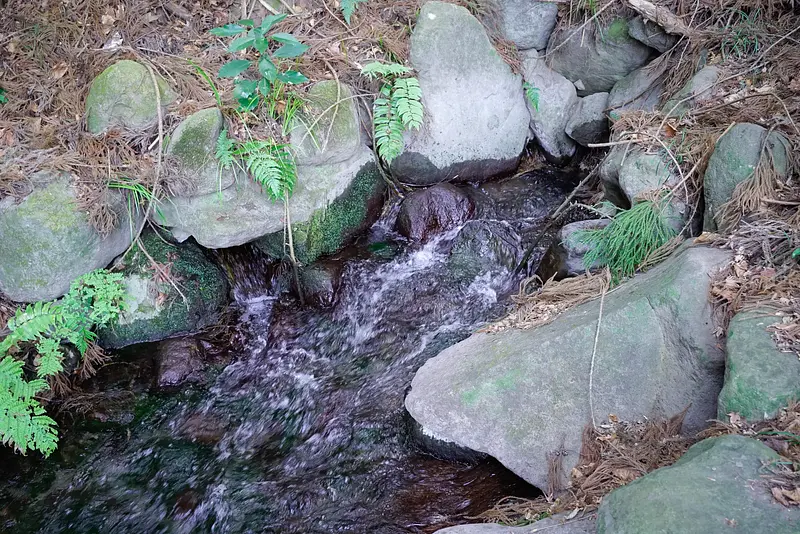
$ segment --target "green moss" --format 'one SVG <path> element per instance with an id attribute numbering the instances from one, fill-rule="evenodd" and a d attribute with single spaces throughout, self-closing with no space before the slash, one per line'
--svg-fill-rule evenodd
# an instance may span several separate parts
<path id="1" fill-rule="evenodd" d="M 347 190 L 330 204 L 326 209 L 316 211 L 308 222 L 292 225 L 296 257 L 301 263 L 308 264 L 322 256 L 331 254 L 337 251 L 354 235 L 363 229 L 369 218 L 370 207 L 375 204 L 375 199 L 383 193 L 385 185 L 376 167 L 371 163 L 362 168 Z M 255 243 L 270 255 L 276 257 L 283 257 L 283 232 L 276 232 L 259 240 Z"/>
<path id="2" fill-rule="evenodd" d="M 616 18 L 608 27 L 606 31 L 606 35 L 612 42 L 618 42 L 627 41 L 629 38 L 629 29 L 627 20 L 623 18 Z"/>
<path id="3" fill-rule="evenodd" d="M 170 145 L 169 152 L 180 160 L 181 164 L 192 169 L 200 169 L 211 159 L 210 149 L 213 147 L 221 127 L 222 119 L 220 112 L 215 108 L 210 108 L 198 112 L 186 119 L 174 134 L 173 141 Z"/>

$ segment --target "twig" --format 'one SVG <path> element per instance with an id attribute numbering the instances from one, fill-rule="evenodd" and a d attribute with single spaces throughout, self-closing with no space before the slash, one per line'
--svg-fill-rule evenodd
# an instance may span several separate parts
<path id="1" fill-rule="evenodd" d="M 595 416 L 593 400 L 593 381 L 597 350 L 604 307 L 604 300 L 608 286 L 607 280 L 603 287 L 600 303 L 599 313 L 591 360 L 589 379 L 589 401 L 590 413 L 593 427 L 596 429 L 597 425 Z M 607 276 L 610 276 L 610 274 L 607 269 Z"/>
<path id="2" fill-rule="evenodd" d="M 682 35 L 688 37 L 693 34 L 692 30 L 683 23 L 679 18 L 666 8 L 657 6 L 646 0 L 626 0 L 631 7 L 645 18 L 657 24 L 668 33 Z"/>
<path id="3" fill-rule="evenodd" d="M 169 273 L 164 270 L 161 266 L 148 252 L 142 243 L 140 238 L 137 237 L 135 241 L 138 247 L 151 263 L 154 267 L 162 276 L 176 291 L 181 297 L 188 311 L 190 307 L 188 299 L 185 295 L 179 288 Z"/>

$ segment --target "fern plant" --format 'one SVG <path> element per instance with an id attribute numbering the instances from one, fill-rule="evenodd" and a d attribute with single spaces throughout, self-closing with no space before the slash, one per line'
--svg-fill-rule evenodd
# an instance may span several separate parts
<path id="1" fill-rule="evenodd" d="M 227 130 L 223 130 L 217 141 L 215 155 L 221 168 L 230 168 L 241 160 L 254 181 L 259 184 L 271 199 L 275 201 L 285 201 L 292 195 L 297 179 L 297 168 L 292 154 L 289 145 L 276 143 L 271 140 L 249 140 L 241 143 L 227 137 Z"/>
<path id="2" fill-rule="evenodd" d="M 24 454 L 29 450 L 38 450 L 46 456 L 55 450 L 57 443 L 56 423 L 46 415 L 36 396 L 49 388 L 45 379 L 63 371 L 62 343 L 69 343 L 76 347 L 82 357 L 97 336 L 92 330 L 97 327 L 105 327 L 117 320 L 124 307 L 125 292 L 121 274 L 100 270 L 87 274 L 72 283 L 69 291 L 61 300 L 53 302 L 38 302 L 19 309 L 7 324 L 8 334 L 0 343 L 0 440 Z M 37 354 L 33 362 L 37 378 L 27 382 L 23 372 L 24 358 L 31 346 Z"/>
<path id="3" fill-rule="evenodd" d="M 347 23 L 350 24 L 352 16 L 356 9 L 359 4 L 364 3 L 368 0 L 341 0 L 341 10 L 344 17 Z"/>
<path id="4" fill-rule="evenodd" d="M 373 104 L 373 116 L 374 140 L 377 153 L 388 165 L 404 151 L 403 131 L 417 130 L 421 127 L 424 119 L 424 107 L 422 103 L 422 92 L 417 78 L 405 76 L 411 72 L 410 68 L 394 63 L 387 64 L 375 62 L 363 66 L 361 74 L 372 79 L 381 79 L 383 82 L 378 95 Z"/>
<path id="5" fill-rule="evenodd" d="M 628 210 L 620 211 L 606 227 L 600 229 L 580 230 L 573 233 L 570 237 L 571 242 L 587 245 L 589 250 L 583 258 L 585 268 L 590 269 L 594 264 L 607 265 L 611 272 L 613 284 L 617 284 L 623 279 L 634 275 L 636 270 L 652 252 L 664 245 L 676 235 L 676 231 L 669 225 L 664 214 L 663 202 L 659 201 L 644 200 L 635 204 Z"/>
<path id="6" fill-rule="evenodd" d="M 540 94 L 538 88 L 527 82 L 523 82 L 523 87 L 526 97 L 535 111 L 539 112 L 539 98 Z"/>

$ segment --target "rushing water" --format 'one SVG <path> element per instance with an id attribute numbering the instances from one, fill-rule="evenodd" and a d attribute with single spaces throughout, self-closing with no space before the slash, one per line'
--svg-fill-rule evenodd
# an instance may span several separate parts
<path id="1" fill-rule="evenodd" d="M 569 185 L 555 175 L 543 174 L 482 187 L 490 201 L 481 212 L 482 221 L 473 221 L 421 247 L 409 247 L 391 231 L 395 210 L 390 210 L 352 250 L 346 263 L 338 302 L 330 311 L 307 308 L 257 282 L 267 273 L 260 265 L 239 265 L 237 296 L 238 333 L 230 364 L 219 370 L 207 386 L 172 394 L 147 394 L 130 385 L 138 401 L 132 416 L 112 424 L 80 424 L 62 440 L 61 448 L 50 460 L 7 461 L 1 473 L 7 480 L 0 488 L 0 524 L 15 532 L 177 532 L 374 533 L 429 532 L 481 511 L 502 495 L 534 491 L 492 461 L 467 466 L 437 460 L 415 449 L 402 403 L 414 373 L 426 360 L 503 313 L 508 295 L 520 281 L 501 262 L 476 262 L 480 270 L 462 269 L 454 260 L 453 247 L 464 247 L 464 234 L 483 241 L 490 234 L 496 236 L 505 254 L 517 259 L 541 226 L 545 214 L 561 201 Z"/>

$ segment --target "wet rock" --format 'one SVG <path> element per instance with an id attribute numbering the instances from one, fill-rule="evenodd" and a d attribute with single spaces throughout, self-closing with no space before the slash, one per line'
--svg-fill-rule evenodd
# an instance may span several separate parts
<path id="1" fill-rule="evenodd" d="M 663 54 L 671 49 L 678 42 L 678 37 L 665 32 L 662 27 L 655 23 L 644 19 L 640 15 L 629 21 L 628 32 L 631 37 Z"/>
<path id="2" fill-rule="evenodd" d="M 309 303 L 320 308 L 327 308 L 333 306 L 340 286 L 344 267 L 343 262 L 334 260 L 329 260 L 325 261 L 319 261 L 309 266 L 301 268 L 298 275 L 304 299 Z"/>
<path id="3" fill-rule="evenodd" d="M 589 246 L 576 240 L 574 235 L 576 231 L 605 228 L 610 222 L 609 218 L 574 222 L 566 225 L 559 231 L 540 265 L 538 273 L 543 280 L 548 280 L 554 276 L 558 280 L 568 277 L 582 274 L 587 271 L 584 262 L 584 257 L 590 250 Z M 590 270 L 600 266 L 595 263 Z"/>
<path id="4" fill-rule="evenodd" d="M 728 331 L 726 348 L 727 352 L 725 381 L 718 403 L 718 419 L 725 421 L 729 413 L 736 413 L 752 422 L 772 418 L 793 399 L 800 399 L 800 362 L 795 354 L 782 352 L 777 349 L 771 332 L 767 331 L 767 327 L 781 322 L 781 318 L 775 316 L 773 310 L 766 309 L 738 313 L 731 321 Z"/>
<path id="5" fill-rule="evenodd" d="M 484 273 L 515 269 L 521 260 L 522 254 L 520 238 L 508 224 L 501 221 L 479 220 L 467 222 L 454 240 L 448 260 L 448 264 L 457 279 L 470 280 Z"/>
<path id="6" fill-rule="evenodd" d="M 527 138 L 529 119 L 520 77 L 514 74 L 493 47 L 482 25 L 463 7 L 441 2 L 428 2 L 423 6 L 411 39 L 411 64 L 417 71 L 425 107 L 425 122 L 421 130 L 407 135 L 404 153 L 393 161 L 391 168 L 393 176 L 403 182 L 420 185 L 428 185 L 452 180 L 477 181 L 512 171 L 516 168 Z"/>
<path id="7" fill-rule="evenodd" d="M 729 435 L 704 440 L 690 448 L 683 457 L 671 466 L 659 469 L 615 490 L 604 498 L 598 512 L 597 528 L 600 533 L 650 534 L 661 532 L 679 532 L 683 534 L 702 534 L 736 532 L 768 532 L 776 534 L 788 534 L 800 531 L 800 510 L 796 507 L 784 507 L 774 499 L 764 478 L 764 465 L 781 461 L 781 457 L 757 440 L 737 435 Z"/>
<path id="8" fill-rule="evenodd" d="M 309 134 L 301 120 L 291 134 L 291 142 L 295 149 L 298 175 L 297 183 L 289 202 L 296 255 L 301 262 L 310 263 L 319 256 L 335 252 L 364 227 L 369 225 L 378 214 L 385 186 L 362 131 L 357 103 L 350 88 L 332 81 L 324 81 L 313 85 L 306 96 L 309 118 L 304 124 L 311 125 L 324 110 L 328 111 Z M 174 196 L 161 203 L 159 213 L 154 216 L 154 222 L 170 229 L 174 236 L 182 241 L 193 235 L 199 244 L 208 248 L 225 248 L 239 245 L 267 236 L 261 248 L 282 258 L 285 215 L 283 203 L 272 201 L 250 177 L 239 171 L 222 191 L 215 189 L 207 194 Z M 205 151 L 210 154 L 214 151 L 210 126 L 208 135 L 204 135 Z M 335 114 L 328 108 L 340 100 Z M 216 166 L 215 160 L 208 165 Z"/>
<path id="9" fill-rule="evenodd" d="M 684 86 L 680 91 L 664 104 L 662 111 L 672 117 L 680 117 L 697 105 L 715 100 L 716 94 L 713 88 L 720 74 L 719 68 L 711 66 L 703 68 L 692 77 Z"/>
<path id="10" fill-rule="evenodd" d="M 156 125 L 158 120 L 156 92 L 150 73 L 146 67 L 134 61 L 124 60 L 115 63 L 98 75 L 92 83 L 86 102 L 86 117 L 88 130 L 96 135 L 117 127 L 133 131 L 144 131 Z M 156 81 L 159 89 L 161 104 L 165 107 L 175 100 L 176 96 L 162 78 L 156 74 Z"/>
<path id="11" fill-rule="evenodd" d="M 66 293 L 72 281 L 93 270 L 105 267 L 117 256 L 125 251 L 131 243 L 131 218 L 123 196 L 111 193 L 111 208 L 118 222 L 107 235 L 101 235 L 90 223 L 86 213 L 78 207 L 77 190 L 71 185 L 69 174 L 38 173 L 31 177 L 33 191 L 20 204 L 15 204 L 13 198 L 8 197 L 0 201 L 0 291 L 13 301 L 32 302 L 57 298 Z"/>
<path id="12" fill-rule="evenodd" d="M 574 108 L 578 103 L 575 86 L 562 75 L 550 69 L 534 49 L 522 54 L 523 64 L 522 68 L 524 79 L 536 93 L 536 100 L 532 101 L 526 97 L 526 101 L 530 115 L 530 127 L 548 160 L 557 164 L 565 164 L 575 154 L 575 142 L 564 132 Z"/>
<path id="13" fill-rule="evenodd" d="M 576 31 L 575 26 L 554 34 L 548 45 L 550 56 L 549 67 L 576 84 L 579 96 L 585 96 L 593 93 L 610 91 L 614 84 L 634 70 L 644 65 L 651 57 L 654 50 L 630 37 L 628 30 L 628 21 L 618 17 L 600 31 L 590 29 L 585 37 L 579 35 L 566 39 Z"/>
<path id="14" fill-rule="evenodd" d="M 224 437 L 226 430 L 226 422 L 220 418 L 212 414 L 197 412 L 188 416 L 179 427 L 179 434 L 190 441 L 208 445 L 215 445 Z"/>
<path id="15" fill-rule="evenodd" d="M 434 236 L 457 227 L 470 219 L 475 210 L 475 205 L 471 197 L 464 191 L 450 184 L 440 184 L 423 190 L 417 190 L 408 195 L 401 205 L 396 224 L 396 230 L 403 236 L 416 242 L 425 242 Z"/>
<path id="16" fill-rule="evenodd" d="M 194 338 L 177 338 L 163 341 L 159 343 L 156 349 L 156 360 L 157 370 L 156 383 L 158 388 L 167 390 L 179 388 L 186 385 L 205 382 L 205 367 L 203 346 Z"/>
<path id="17" fill-rule="evenodd" d="M 664 89 L 662 76 L 663 69 L 654 68 L 649 65 L 633 71 L 615 83 L 609 94 L 607 106 L 609 110 L 609 115 L 612 120 L 617 120 L 621 113 L 628 111 L 644 111 L 651 112 L 656 110 Z"/>
<path id="18" fill-rule="evenodd" d="M 484 523 L 480 524 L 461 525 L 450 527 L 436 531 L 436 534 L 531 534 L 541 532 L 549 534 L 596 534 L 596 515 L 592 514 L 567 520 L 567 514 L 559 514 L 548 518 L 544 519 L 525 526 L 513 527 L 497 524 Z"/>
<path id="19" fill-rule="evenodd" d="M 216 144 L 224 125 L 222 114 L 217 107 L 199 111 L 186 118 L 173 133 L 167 149 L 167 154 L 175 159 L 178 165 L 177 176 L 168 182 L 170 190 L 183 196 L 197 196 L 218 193 L 234 184 L 234 169 L 221 169 L 214 156 Z"/>
<path id="20" fill-rule="evenodd" d="M 504 37 L 513 42 L 519 50 L 535 49 L 540 50 L 546 48 L 549 37 L 555 26 L 558 11 L 558 7 L 555 3 L 526 0 L 501 0 L 498 4 L 501 30 Z"/>
<path id="21" fill-rule="evenodd" d="M 196 245 L 186 244 L 175 246 L 168 245 L 152 232 L 146 232 L 141 236 L 142 243 L 148 253 L 159 265 L 158 269 L 152 266 L 151 262 L 138 248 L 134 248 L 125 259 L 125 282 L 128 294 L 128 308 L 122 315 L 117 324 L 100 332 L 99 337 L 104 347 L 117 348 L 133 344 L 158 340 L 194 332 L 217 322 L 228 295 L 227 284 L 224 276 L 215 265 L 210 262 Z M 167 273 L 183 293 L 182 297 L 165 277 Z"/>
<path id="22" fill-rule="evenodd" d="M 510 329 L 490 334 L 477 333 L 428 360 L 415 376 L 404 405 L 431 436 L 490 454 L 515 473 L 540 488 L 548 487 L 548 455 L 561 448 L 572 452 L 564 458 L 564 474 L 577 464 L 583 429 L 592 419 L 589 407 L 588 375 L 594 347 L 600 302 L 596 299 L 563 314 L 550 324 L 527 330 Z M 628 281 L 606 297 L 596 352 L 592 399 L 596 419 L 604 419 L 610 412 L 627 421 L 667 418 L 691 405 L 685 419 L 685 431 L 692 432 L 704 427 L 716 414 L 717 397 L 722 385 L 724 355 L 713 335 L 711 309 L 708 299 L 709 273 L 726 263 L 730 255 L 722 250 L 688 246 L 657 267 Z"/>
<path id="23" fill-rule="evenodd" d="M 592 143 L 601 143 L 607 138 L 609 126 L 606 111 L 609 94 L 600 92 L 581 98 L 573 109 L 565 128 L 566 134 L 582 146 L 587 146 Z"/>
<path id="24" fill-rule="evenodd" d="M 704 177 L 705 210 L 704 227 L 708 231 L 716 231 L 720 224 L 719 216 L 721 207 L 730 200 L 737 185 L 752 176 L 758 164 L 767 130 L 759 125 L 747 123 L 738 123 L 731 128 L 718 141 L 709 161 Z M 776 132 L 771 132 L 767 141 L 773 159 L 774 169 L 780 176 L 785 176 L 787 171 L 787 152 L 789 145 L 785 138 Z"/>

